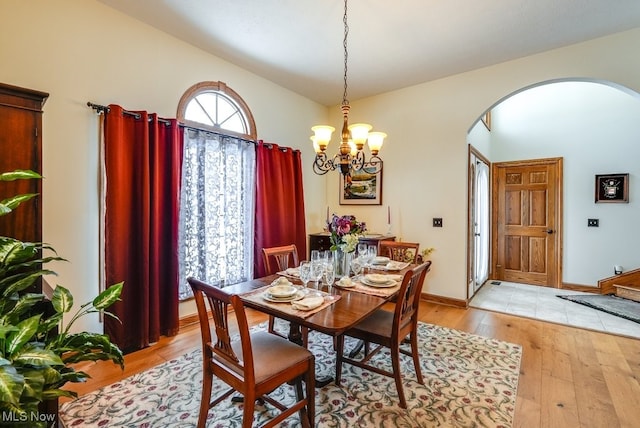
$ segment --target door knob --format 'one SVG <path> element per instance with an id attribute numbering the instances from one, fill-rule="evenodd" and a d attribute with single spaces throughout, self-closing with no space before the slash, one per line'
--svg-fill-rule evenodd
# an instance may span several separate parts
<path id="1" fill-rule="evenodd" d="M 553 232 L 553 230 L 551 229 L 547 229 L 546 232 L 548 234 L 552 234 Z"/>

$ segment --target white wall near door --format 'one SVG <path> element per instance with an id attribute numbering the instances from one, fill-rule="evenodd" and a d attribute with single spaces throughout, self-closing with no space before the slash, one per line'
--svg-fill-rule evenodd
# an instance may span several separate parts
<path id="1" fill-rule="evenodd" d="M 613 275 L 613 265 L 618 264 L 627 269 L 640 268 L 637 245 L 640 240 L 640 224 L 637 220 L 640 192 L 640 94 L 599 83 L 574 81 L 551 83 L 526 90 L 506 99 L 492 109 L 492 122 L 488 157 L 494 162 L 553 157 L 564 157 L 563 252 L 563 283 L 596 286 L 598 280 Z M 595 174 L 630 173 L 629 203 L 595 203 Z M 587 227 L 587 218 L 598 218 L 600 224 L 599 228 Z"/>

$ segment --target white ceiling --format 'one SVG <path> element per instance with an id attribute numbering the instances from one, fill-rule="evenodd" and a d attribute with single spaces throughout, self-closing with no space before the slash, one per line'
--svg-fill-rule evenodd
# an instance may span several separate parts
<path id="1" fill-rule="evenodd" d="M 640 27 L 640 0 L 351 0 L 348 5 L 348 99 L 353 100 L 518 58 L 614 33 Z M 340 104 L 343 93 L 343 0 L 98 0 L 103 3 L 226 60 L 325 105 Z"/>

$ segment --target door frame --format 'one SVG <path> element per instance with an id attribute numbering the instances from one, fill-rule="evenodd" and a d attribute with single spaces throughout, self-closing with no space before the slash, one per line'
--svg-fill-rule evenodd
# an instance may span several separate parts
<path id="1" fill-rule="evenodd" d="M 469 290 L 469 285 L 475 281 L 475 246 L 474 242 L 475 238 L 474 234 L 475 228 L 473 223 L 474 219 L 474 203 L 476 195 L 474 194 L 475 188 L 473 184 L 475 179 L 474 172 L 471 161 L 474 156 L 484 162 L 489 168 L 489 217 L 489 236 L 490 242 L 493 238 L 492 206 L 492 196 L 493 192 L 492 185 L 492 164 L 483 154 L 470 144 L 468 146 L 467 174 L 468 176 L 467 188 L 468 192 L 467 209 L 467 277 L 466 285 L 467 292 L 467 302 L 473 297 Z M 488 277 L 491 278 L 492 274 L 492 260 L 493 254 L 491 243 L 489 246 L 489 253 L 487 258 L 488 268 Z"/>
<path id="2" fill-rule="evenodd" d="M 555 246 L 555 254 L 553 258 L 555 266 L 547 268 L 554 270 L 554 284 L 548 284 L 547 286 L 558 289 L 562 288 L 563 229 L 562 218 L 563 220 L 563 157 L 547 158 L 500 162 L 493 163 L 491 166 L 491 205 L 491 252 L 490 277 L 496 278 L 495 265 L 493 261 L 497 259 L 497 245 L 499 237 L 497 235 L 497 211 L 498 207 L 497 200 L 497 185 L 494 172 L 496 168 L 505 166 L 510 167 L 519 167 L 534 166 L 542 164 L 551 164 L 556 166 L 556 179 L 554 183 L 556 187 L 555 210 L 555 217 L 554 219 L 556 227 L 554 232 Z"/>

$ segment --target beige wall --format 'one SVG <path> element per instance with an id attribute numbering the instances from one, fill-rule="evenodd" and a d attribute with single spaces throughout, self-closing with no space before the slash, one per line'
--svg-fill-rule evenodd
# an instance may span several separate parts
<path id="1" fill-rule="evenodd" d="M 70 263 L 59 263 L 53 267 L 60 275 L 50 283 L 64 285 L 72 291 L 77 302 L 83 303 L 96 295 L 98 280 L 98 118 L 85 103 L 118 104 L 130 110 L 140 109 L 156 112 L 165 117 L 175 117 L 178 101 L 185 90 L 195 83 L 206 80 L 223 81 L 240 94 L 249 105 L 255 118 L 259 137 L 267 141 L 294 147 L 307 146 L 311 124 L 326 120 L 326 108 L 242 69 L 203 52 L 92 0 L 27 1 L 3 0 L 0 4 L 0 16 L 4 17 L 0 30 L 0 82 L 48 92 L 50 96 L 44 107 L 43 154 L 43 239 L 54 246 Z M 316 195 L 324 195 L 324 183 L 309 171 L 305 171 L 304 178 L 312 206 Z M 96 318 L 79 324 L 77 328 L 101 330 Z M 305 164 L 311 163 L 312 153 L 304 152 Z"/>
<path id="2" fill-rule="evenodd" d="M 116 103 L 130 109 L 145 109 L 173 118 L 179 97 L 191 84 L 205 80 L 222 80 L 239 93 L 252 109 L 261 139 L 304 149 L 307 227 L 310 232 L 322 229 L 327 205 L 339 213 L 353 213 L 369 223 L 371 231 L 386 231 L 386 207 L 391 206 L 393 232 L 405 240 L 414 240 L 437 249 L 432 256 L 434 266 L 424 291 L 456 299 L 465 299 L 466 186 L 467 132 L 483 111 L 503 97 L 523 87 L 549 79 L 578 76 L 605 79 L 640 90 L 640 57 L 634 54 L 640 40 L 640 29 L 411 87 L 352 103 L 352 121 L 367 121 L 390 135 L 382 152 L 384 171 L 383 206 L 354 207 L 338 205 L 337 174 L 315 177 L 310 166 L 313 154 L 308 141 L 311 125 L 327 121 L 325 108 L 246 71 L 201 51 L 91 0 L 28 1 L 4 0 L 0 3 L 0 14 L 5 18 L 0 29 L 0 82 L 50 92 L 44 115 L 44 238 L 71 262 L 54 267 L 60 275 L 56 282 L 68 286 L 81 303 L 96 294 L 98 276 L 97 117 L 86 106 L 87 101 L 103 104 Z M 438 230 L 431 227 L 431 217 L 444 217 L 444 227 Z M 96 319 L 77 327 L 100 329 Z M 337 107 L 331 114 L 336 127 L 341 122 Z"/>
<path id="3" fill-rule="evenodd" d="M 327 196 L 329 205 L 337 208 L 340 213 L 351 212 L 368 221 L 371 228 L 380 231 L 386 230 L 386 206 L 391 206 L 393 231 L 407 241 L 418 241 L 424 246 L 433 246 L 437 250 L 431 255 L 434 265 L 423 290 L 427 293 L 465 300 L 467 192 L 466 172 L 467 164 L 467 132 L 484 111 L 503 98 L 525 87 L 548 80 L 575 77 L 597 79 L 617 83 L 636 91 L 640 91 L 640 56 L 632 54 L 640 43 L 640 29 L 615 35 L 411 87 L 352 103 L 352 121 L 365 121 L 390 134 L 380 155 L 385 162 L 384 171 L 383 207 L 338 207 L 337 178 L 332 176 L 328 179 Z M 432 217 L 443 217 L 444 228 L 431 228 Z M 339 123 L 339 109 L 333 108 L 333 123 Z"/>

